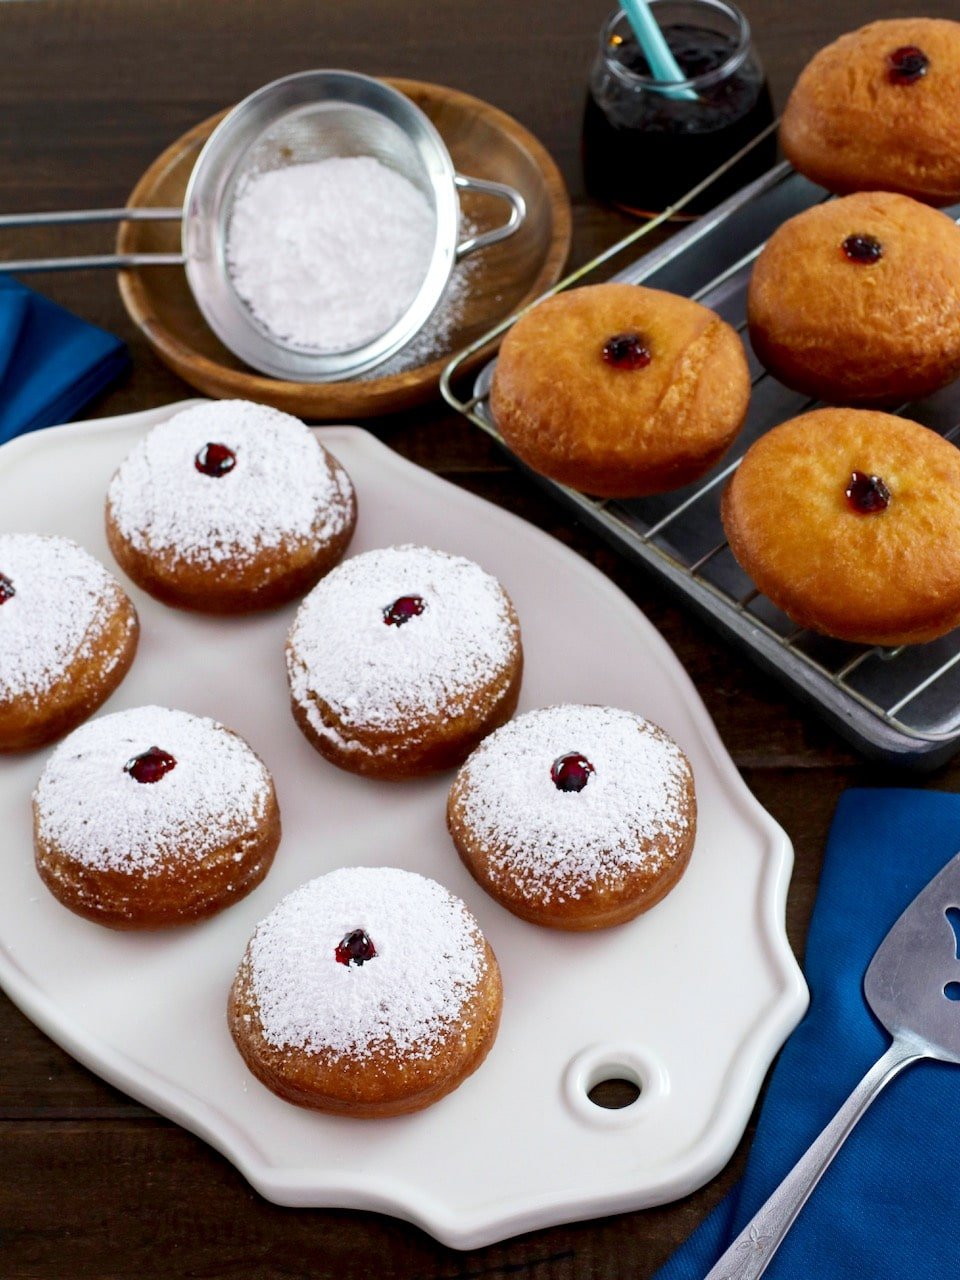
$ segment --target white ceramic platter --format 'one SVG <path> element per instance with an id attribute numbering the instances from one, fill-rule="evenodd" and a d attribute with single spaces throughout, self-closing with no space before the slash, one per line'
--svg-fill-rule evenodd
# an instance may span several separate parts
<path id="1" fill-rule="evenodd" d="M 42 752 L 0 761 L 0 799 L 6 839 L 0 866 L 0 982 L 13 1001 L 52 1038 L 100 1076 L 211 1142 L 270 1200 L 293 1206 L 350 1206 L 406 1217 L 453 1247 L 473 1248 L 529 1229 L 667 1202 L 690 1192 L 715 1175 L 734 1152 L 769 1062 L 806 1007 L 806 988 L 784 935 L 783 916 L 793 851 L 785 834 L 745 788 L 686 673 L 641 612 L 599 572 L 543 532 L 404 461 L 366 432 L 346 426 L 321 433 L 357 484 L 360 517 L 351 552 L 412 540 L 472 557 L 502 580 L 519 610 L 526 658 L 521 710 L 563 701 L 603 702 L 635 710 L 664 726 L 681 744 L 693 764 L 699 802 L 699 832 L 691 864 L 677 888 L 650 913 L 619 929 L 586 935 L 549 932 L 516 919 L 485 896 L 457 859 L 444 825 L 448 776 L 418 783 L 376 783 L 339 772 L 308 746 L 289 713 L 282 645 L 295 609 L 239 620 L 206 619 L 165 608 L 131 587 L 142 625 L 141 651 L 107 710 L 156 702 L 215 717 L 244 735 L 274 771 L 285 836 L 273 868 L 255 893 L 212 921 L 162 935 L 117 935 L 70 914 L 47 893 L 33 869 L 29 797 L 45 760 Z M 398 865 L 432 876 L 466 899 L 499 956 L 506 993 L 501 1031 L 487 1062 L 460 1089 L 424 1113 L 385 1121 L 355 1121 L 302 1111 L 277 1099 L 249 1075 L 226 1030 L 225 1003 L 235 968 L 255 924 L 281 896 L 311 876 L 347 864 Z M 112 566 L 102 527 L 103 495 L 113 470 L 144 431 L 183 405 L 37 432 L 0 448 L 0 528 L 69 535 Z M 627 1076 L 642 1084 L 637 1102 L 616 1112 L 595 1106 L 585 1094 L 600 1079 Z"/>

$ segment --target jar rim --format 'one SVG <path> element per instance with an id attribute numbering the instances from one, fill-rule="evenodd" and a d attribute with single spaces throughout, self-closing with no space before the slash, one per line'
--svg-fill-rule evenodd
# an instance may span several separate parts
<path id="1" fill-rule="evenodd" d="M 610 54 L 611 40 L 615 28 L 622 19 L 629 24 L 626 13 L 619 8 L 610 15 L 601 28 L 599 40 L 601 56 L 612 73 L 628 86 L 661 92 L 666 89 L 705 89 L 732 75 L 744 62 L 750 50 L 751 30 L 745 14 L 730 0 L 684 0 L 685 3 L 697 6 L 704 10 L 722 14 L 734 22 L 739 33 L 736 47 L 721 65 L 711 70 L 683 80 L 665 81 L 633 71 Z M 652 9 L 671 6 L 678 0 L 647 0 Z"/>

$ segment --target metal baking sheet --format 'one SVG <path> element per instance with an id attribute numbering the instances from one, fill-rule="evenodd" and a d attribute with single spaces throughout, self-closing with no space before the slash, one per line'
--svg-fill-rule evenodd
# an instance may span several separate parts
<path id="1" fill-rule="evenodd" d="M 818 403 L 781 385 L 762 368 L 750 348 L 745 315 L 746 290 L 752 263 L 769 235 L 787 218 L 831 197 L 782 163 L 695 223 L 618 272 L 613 279 L 661 288 L 697 299 L 718 312 L 741 333 L 747 347 L 754 389 L 747 420 L 733 451 L 706 476 L 684 490 L 637 500 L 597 500 L 528 472 L 624 554 L 655 573 L 723 635 L 815 709 L 865 756 L 918 770 L 936 768 L 960 749 L 960 630 L 933 642 L 891 650 L 846 644 L 799 628 L 758 592 L 733 559 L 720 524 L 719 508 L 722 486 L 754 439 L 770 428 Z M 899 407 L 898 411 L 951 438 L 960 432 L 960 382 L 925 401 Z M 499 441 L 487 401 L 495 360 L 480 371 L 470 400 L 462 403 L 450 389 L 460 356 L 448 368 L 442 385 L 448 400 Z M 560 286 L 593 283 L 605 277 L 598 270 L 613 254 L 609 251 Z M 960 219 L 960 206 L 945 212 Z M 635 234 L 622 247 L 631 248 L 638 238 Z"/>

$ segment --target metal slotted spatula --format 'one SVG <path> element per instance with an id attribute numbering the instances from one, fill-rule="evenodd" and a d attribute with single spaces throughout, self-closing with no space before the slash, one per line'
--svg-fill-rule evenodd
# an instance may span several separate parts
<path id="1" fill-rule="evenodd" d="M 852 1092 L 850 1097 L 711 1270 L 704 1280 L 755 1280 L 763 1274 L 810 1194 L 856 1123 L 885 1086 L 904 1068 L 925 1057 L 960 1064 L 960 929 L 960 853 L 919 894 L 887 934 L 870 963 L 864 979 L 864 993 L 873 1012 L 893 1036 L 892 1044 Z"/>

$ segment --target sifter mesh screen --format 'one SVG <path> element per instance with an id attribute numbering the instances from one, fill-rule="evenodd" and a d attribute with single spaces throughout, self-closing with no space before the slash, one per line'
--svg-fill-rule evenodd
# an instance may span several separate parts
<path id="1" fill-rule="evenodd" d="M 397 171 L 419 189 L 433 206 L 434 193 L 417 148 L 401 127 L 378 112 L 353 104 L 321 103 L 290 112 L 263 132 L 239 158 L 228 203 L 232 204 L 236 191 L 246 177 L 279 168 L 337 157 L 370 156 Z"/>
<path id="2" fill-rule="evenodd" d="M 378 112 L 354 104 L 330 102 L 307 105 L 287 113 L 264 130 L 238 158 L 221 206 L 221 233 L 223 244 L 228 243 L 234 202 L 249 178 L 285 167 L 342 157 L 369 156 L 398 172 L 420 190 L 435 211 L 435 193 L 416 147 L 401 127 Z M 232 277 L 227 269 L 227 275 L 238 304 L 246 313 L 250 323 L 269 341 L 276 341 L 252 311 L 247 302 L 233 287 Z"/>
<path id="3" fill-rule="evenodd" d="M 184 257 L 189 285 L 206 321 L 233 354 L 261 372 L 292 381 L 334 381 L 355 377 L 377 366 L 401 348 L 425 324 L 442 295 L 458 253 L 459 185 L 450 157 L 434 127 L 410 99 L 384 83 L 351 73 L 333 70 L 300 73 L 268 85 L 240 103 L 218 126 L 202 151 L 188 186 L 183 226 Z M 418 294 L 400 318 L 376 338 L 350 349 L 312 350 L 285 343 L 266 330 L 237 291 L 228 266 L 228 246 L 235 202 L 248 178 L 280 168 L 360 155 L 374 158 L 408 180 L 425 197 L 435 216 L 434 250 Z M 514 216 L 504 232 L 508 235 L 518 221 Z M 392 217 L 390 208 L 382 209 L 385 223 Z"/>

